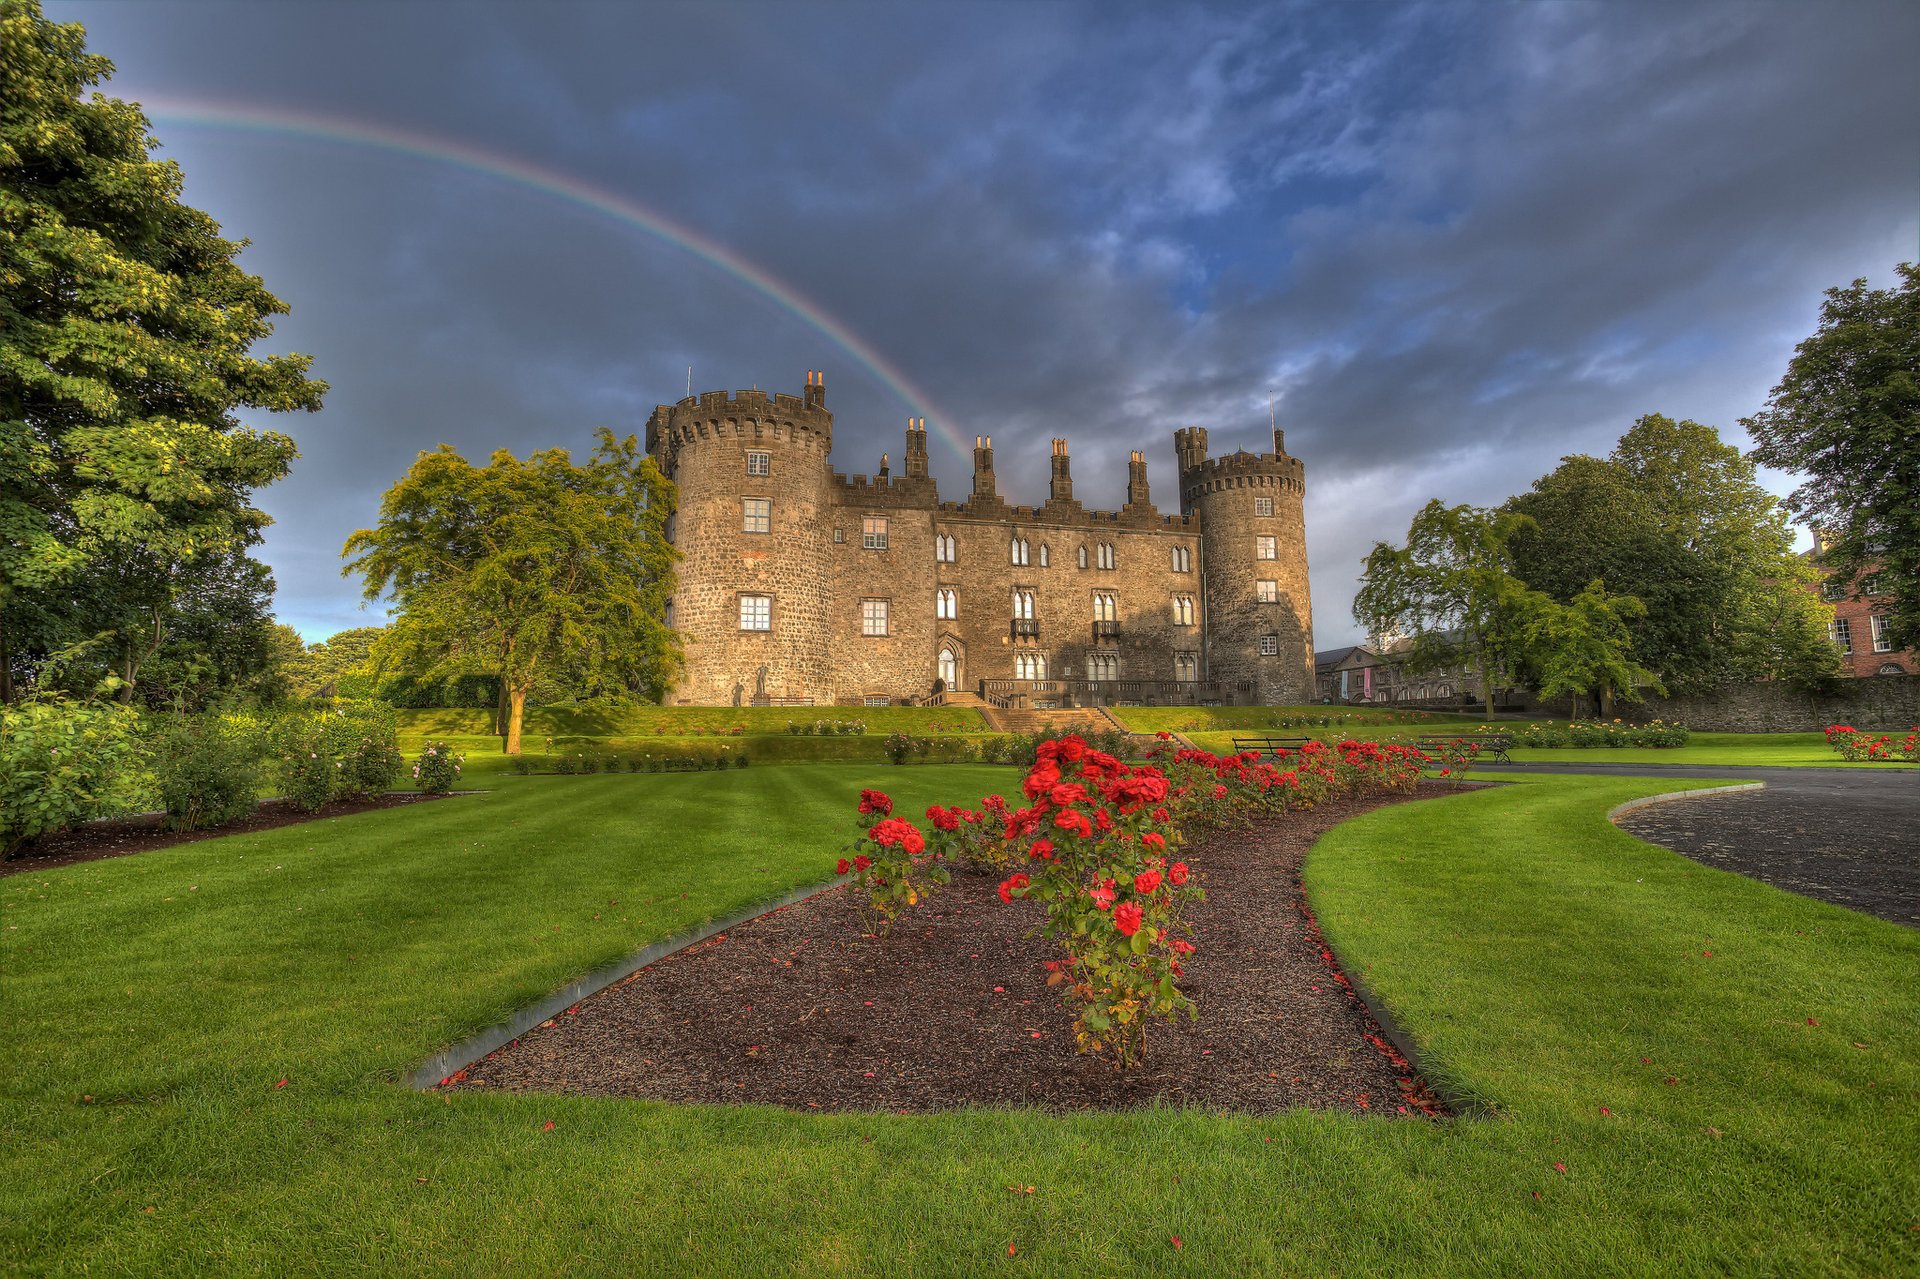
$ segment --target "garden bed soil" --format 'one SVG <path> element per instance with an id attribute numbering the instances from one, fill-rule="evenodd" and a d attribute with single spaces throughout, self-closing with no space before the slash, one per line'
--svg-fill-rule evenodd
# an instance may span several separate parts
<path id="1" fill-rule="evenodd" d="M 757 1103 L 826 1111 L 934 1111 L 969 1106 L 1032 1106 L 1060 1112 L 1170 1104 L 1261 1114 L 1302 1107 L 1416 1116 L 1445 1113 L 1438 1100 L 1393 1048 L 1335 964 L 1304 900 L 1299 875 L 1307 850 L 1331 826 L 1406 796 L 1344 801 L 1219 835 L 1185 852 L 1208 894 L 1190 913 L 1196 945 L 1183 986 L 1200 1008 L 1197 1022 L 1152 1026 L 1142 1067 L 1116 1072 L 1105 1057 L 1076 1053 L 1069 1013 L 1044 981 L 1052 947 L 1032 932 L 1040 917 L 1037 904 L 1000 902 L 996 876 L 955 868 L 953 882 L 883 939 L 869 936 L 849 892 L 831 889 L 660 959 L 450 1078 L 443 1087 L 635 1097 L 674 1102 Z"/>
<path id="2" fill-rule="evenodd" d="M 451 796 L 393 793 L 373 798 L 332 802 L 317 811 L 306 811 L 287 799 L 273 799 L 258 804 L 252 813 L 222 827 L 199 831 L 175 832 L 164 830 L 162 814 L 149 814 L 96 821 L 31 842 L 0 865 L 0 876 L 50 869 L 76 863 L 130 855 L 213 838 L 264 831 L 305 822 L 409 805 Z"/>

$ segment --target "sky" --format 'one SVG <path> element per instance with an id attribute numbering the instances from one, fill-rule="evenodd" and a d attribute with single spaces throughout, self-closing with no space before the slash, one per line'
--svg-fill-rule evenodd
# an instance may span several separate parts
<path id="1" fill-rule="evenodd" d="M 1123 502 L 1127 451 L 1144 448 L 1160 509 L 1177 510 L 1172 430 L 1206 425 L 1214 452 L 1270 449 L 1270 410 L 1306 468 L 1308 549 L 1317 647 L 1360 641 L 1349 607 L 1364 555 L 1430 500 L 1496 505 L 1574 453 L 1601 454 L 1649 412 L 1713 424 L 1734 443 L 1817 320 L 1822 290 L 1862 276 L 1881 286 L 1920 248 L 1920 6 L 1909 3 L 1333 3 L 1239 5 L 555 2 L 48 0 L 48 17 L 81 23 L 117 69 L 105 91 L 143 104 L 191 202 L 251 243 L 240 261 L 292 307 L 262 351 L 305 351 L 331 388 L 322 412 L 249 419 L 294 437 L 302 454 L 289 478 L 261 492 L 280 617 L 311 639 L 384 619 L 340 573 L 340 546 L 423 449 L 589 449 L 596 427 L 640 433 L 651 408 L 695 389 L 801 390 L 808 369 L 824 369 L 839 471 L 871 473 L 914 415 L 928 417 L 943 498 L 966 496 L 974 434 L 992 434 L 1003 496 L 1044 501 L 1049 438 L 1068 438 L 1080 500 L 1107 509 Z"/>

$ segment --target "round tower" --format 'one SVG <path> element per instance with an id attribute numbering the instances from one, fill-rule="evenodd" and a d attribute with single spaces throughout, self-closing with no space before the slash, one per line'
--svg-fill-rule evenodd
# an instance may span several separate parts
<path id="1" fill-rule="evenodd" d="M 1206 429 L 1192 426 L 1175 431 L 1182 513 L 1199 516 L 1207 678 L 1229 684 L 1252 683 L 1262 704 L 1305 704 L 1315 699 L 1311 612 L 1304 527 L 1304 467 L 1285 452 L 1283 431 L 1274 430 L 1274 453 L 1236 453 L 1209 459 Z"/>
<path id="2" fill-rule="evenodd" d="M 681 704 L 749 704 L 757 697 L 830 699 L 827 518 L 830 501 L 832 415 L 825 408 L 823 375 L 810 373 L 803 397 L 757 391 L 709 392 L 656 408 L 647 423 L 647 449 L 677 486 L 677 507 L 670 528 L 681 559 L 670 621 L 684 641 L 685 669 L 668 701 Z"/>

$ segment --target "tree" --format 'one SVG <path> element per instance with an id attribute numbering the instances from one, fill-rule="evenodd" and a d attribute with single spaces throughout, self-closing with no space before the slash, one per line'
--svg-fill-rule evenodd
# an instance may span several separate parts
<path id="1" fill-rule="evenodd" d="M 1542 595 L 1536 595 L 1534 606 L 1526 611 L 1525 631 L 1528 658 L 1538 672 L 1539 691 L 1546 697 L 1593 695 L 1599 716 L 1610 717 L 1616 694 L 1637 702 L 1642 684 L 1660 688 L 1657 676 L 1628 657 L 1633 645 L 1628 622 L 1647 612 L 1641 601 L 1631 596 L 1609 594 L 1602 579 L 1595 579 L 1563 606 Z"/>
<path id="2" fill-rule="evenodd" d="M 17 652 L 17 642 L 41 643 L 50 632 L 93 633 L 92 618 L 68 617 L 69 586 L 109 558 L 122 581 L 136 581 L 164 615 L 173 601 L 161 587 L 169 576 L 208 557 L 230 556 L 257 542 L 268 518 L 252 504 L 252 490 L 284 476 L 296 453 L 290 438 L 242 425 L 236 410 L 317 410 L 326 385 L 307 376 L 308 356 L 250 356 L 287 306 L 235 263 L 246 242 L 223 238 L 213 218 L 180 202 L 182 176 L 176 164 L 152 160 L 147 118 L 132 104 L 84 92 L 112 72 L 111 62 L 85 52 L 83 28 L 47 22 L 35 0 L 0 0 L 0 700 L 16 697 L 13 672 L 42 654 Z M 15 619 L 35 619 L 36 639 Z"/>
<path id="3" fill-rule="evenodd" d="M 1790 506 L 1820 533 L 1822 563 L 1839 581 L 1857 584 L 1862 574 L 1877 566 L 1893 603 L 1887 618 L 1888 636 L 1896 648 L 1920 647 L 1920 265 L 1904 262 L 1896 268 L 1901 284 L 1886 290 L 1869 289 L 1864 278 L 1827 290 L 1816 332 L 1800 344 L 1763 410 L 1741 422 L 1757 443 L 1752 460 L 1809 477 L 1791 496 Z"/>
<path id="4" fill-rule="evenodd" d="M 396 621 L 374 647 L 376 661 L 422 676 L 498 673 L 508 704 L 505 751 L 519 754 L 526 696 L 541 676 L 558 671 L 575 683 L 611 685 L 656 701 L 663 695 L 680 663 L 678 641 L 663 619 L 673 587 L 675 553 L 663 535 L 675 490 L 630 436 L 620 440 L 602 428 L 592 459 L 576 467 L 566 450 L 546 450 L 521 461 L 505 451 L 495 453 L 486 467 L 474 467 L 447 445 L 423 455 L 383 500 L 378 527 L 355 532 L 345 544 L 346 573 L 361 573 L 368 601 L 390 594 Z"/>
<path id="5" fill-rule="evenodd" d="M 1752 464 L 1708 426 L 1649 414 L 1636 422 L 1606 459 L 1572 456 L 1505 507 L 1533 519 L 1511 542 L 1516 572 L 1529 586 L 1566 605 L 1595 578 L 1646 606 L 1627 621 L 1635 657 L 1675 694 L 1701 694 L 1742 679 L 1783 678 L 1814 685 L 1838 669 L 1826 629 L 1830 617 L 1810 588 L 1812 570 L 1795 551 L 1783 504 L 1758 484 Z"/>
<path id="6" fill-rule="evenodd" d="M 1398 633 L 1414 637 L 1407 668 L 1414 671 L 1460 664 L 1476 669 L 1487 719 L 1493 718 L 1493 674 L 1510 669 L 1522 651 L 1524 618 L 1531 602 L 1526 584 L 1514 575 L 1509 545 L 1516 532 L 1532 523 L 1524 514 L 1462 506 L 1447 508 L 1436 498 L 1414 517 L 1404 549 L 1378 542 L 1366 560 L 1363 584 L 1354 601 L 1354 616 L 1373 633 Z"/>

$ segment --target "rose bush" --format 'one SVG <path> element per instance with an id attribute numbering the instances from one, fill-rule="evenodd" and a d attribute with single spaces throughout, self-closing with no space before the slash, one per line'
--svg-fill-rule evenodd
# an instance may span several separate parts
<path id="1" fill-rule="evenodd" d="M 1863 732 L 1849 725 L 1831 725 L 1825 731 L 1826 742 L 1846 760 L 1857 762 L 1866 761 L 1920 761 L 1920 726 L 1903 735 Z"/>
<path id="2" fill-rule="evenodd" d="M 938 886 L 950 882 L 950 874 L 942 864 L 941 850 L 928 851 L 926 837 L 911 823 L 892 815 L 892 799 L 882 792 L 863 789 L 856 823 L 859 833 L 836 865 L 837 874 L 850 876 L 877 934 L 886 934 L 900 914 L 924 902 Z"/>
<path id="3" fill-rule="evenodd" d="M 428 741 L 424 745 L 413 767 L 412 776 L 422 792 L 431 795 L 449 794 L 461 775 L 465 756 L 457 753 L 445 742 Z"/>

